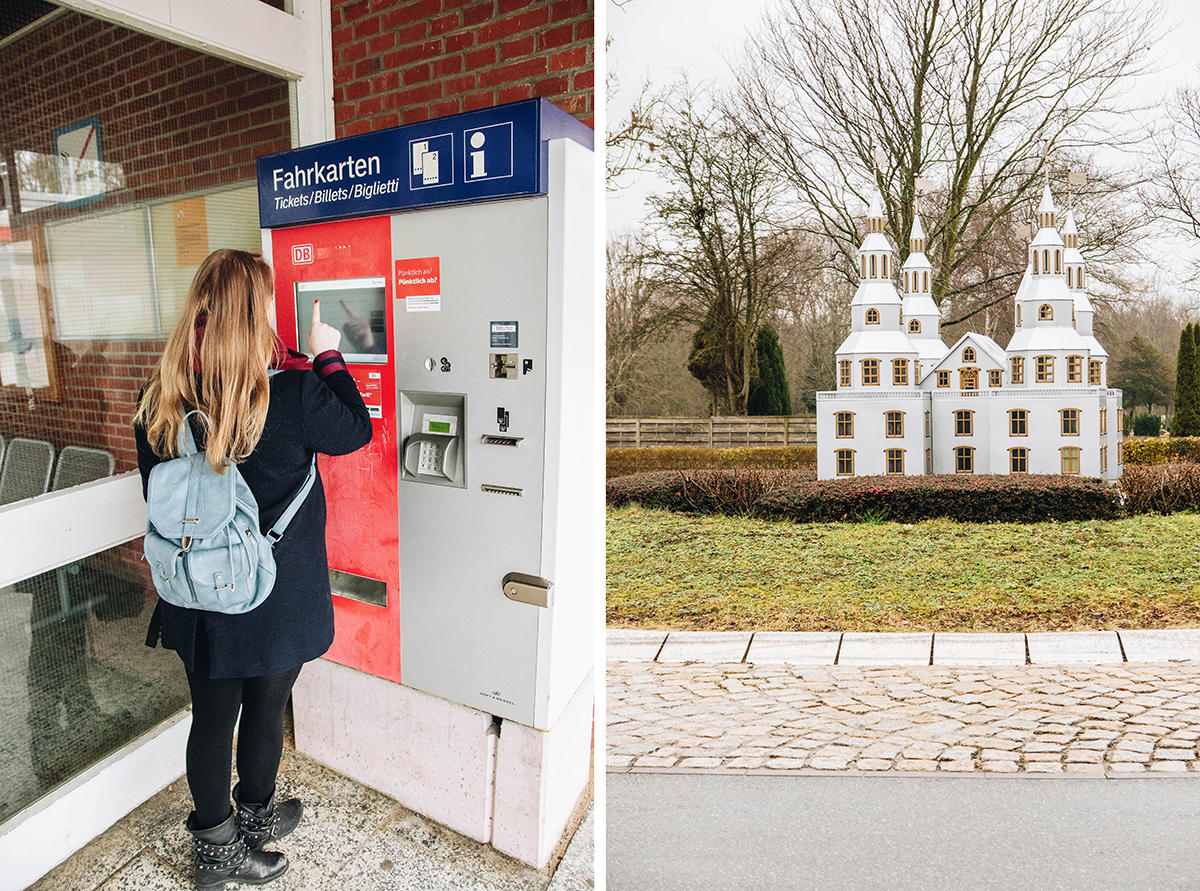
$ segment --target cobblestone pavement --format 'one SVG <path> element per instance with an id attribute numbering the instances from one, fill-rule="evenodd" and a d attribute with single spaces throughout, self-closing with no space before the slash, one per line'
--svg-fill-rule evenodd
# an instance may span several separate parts
<path id="1" fill-rule="evenodd" d="M 647 770 L 922 772 L 1115 775 L 1200 773 L 1200 662 L 1004 668 L 910 666 L 899 668 L 631 662 L 609 662 L 607 666 L 607 766 L 610 773 Z"/>

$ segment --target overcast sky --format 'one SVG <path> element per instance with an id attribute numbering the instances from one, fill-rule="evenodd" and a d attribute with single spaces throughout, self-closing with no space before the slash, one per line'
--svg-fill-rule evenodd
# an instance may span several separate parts
<path id="1" fill-rule="evenodd" d="M 629 0 L 620 9 L 610 0 L 606 0 L 607 32 L 613 38 L 606 57 L 609 70 L 616 69 L 622 90 L 606 112 L 610 121 L 620 120 L 627 111 L 626 97 L 635 93 L 646 78 L 657 88 L 677 79 L 680 71 L 686 69 L 692 82 L 730 78 L 730 68 L 725 59 L 735 59 L 748 31 L 757 23 L 763 10 L 777 0 Z M 1143 79 L 1136 90 L 1155 102 L 1181 82 L 1195 75 L 1200 57 L 1200 4 L 1195 0 L 1166 0 L 1165 9 L 1175 25 L 1153 53 L 1160 61 L 1161 72 Z M 632 185 L 606 200 L 606 224 L 610 233 L 636 223 L 644 214 L 644 196 L 655 183 L 643 174 Z"/>

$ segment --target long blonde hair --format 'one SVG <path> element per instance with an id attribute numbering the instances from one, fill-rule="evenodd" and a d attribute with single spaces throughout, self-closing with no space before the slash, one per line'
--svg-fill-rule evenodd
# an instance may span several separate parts
<path id="1" fill-rule="evenodd" d="M 268 368 L 275 355 L 275 337 L 269 318 L 273 289 L 273 272 L 261 256 L 237 250 L 219 249 L 208 256 L 200 266 L 189 289 L 181 315 L 167 341 L 164 353 L 147 383 L 134 422 L 143 427 L 153 451 L 162 458 L 178 457 L 177 435 L 187 410 L 200 408 L 212 421 L 205 426 L 207 462 L 222 474 L 228 462 L 238 463 L 250 455 L 263 433 L 269 401 Z M 205 328 L 202 338 L 196 334 L 198 323 Z"/>

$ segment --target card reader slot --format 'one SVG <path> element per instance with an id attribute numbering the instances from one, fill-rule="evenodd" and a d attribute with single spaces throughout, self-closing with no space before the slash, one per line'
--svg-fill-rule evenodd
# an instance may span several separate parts
<path id="1" fill-rule="evenodd" d="M 520 488 L 516 488 L 487 484 L 483 484 L 480 489 L 486 493 L 500 494 L 521 497 L 524 491 Z"/>
<path id="2" fill-rule="evenodd" d="M 522 437 L 497 435 L 495 434 L 485 434 L 480 437 L 483 444 L 519 447 L 524 438 Z"/>

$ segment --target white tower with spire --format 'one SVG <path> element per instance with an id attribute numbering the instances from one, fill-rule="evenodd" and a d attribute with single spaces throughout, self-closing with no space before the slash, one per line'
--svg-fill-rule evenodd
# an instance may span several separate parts
<path id="1" fill-rule="evenodd" d="M 1047 185 L 1037 212 L 1037 230 L 1029 247 L 1027 268 L 1015 296 L 1015 332 L 1005 350 L 987 336 L 968 332 L 949 350 L 939 337 L 940 312 L 930 292 L 932 270 L 924 251 L 924 233 L 918 218 L 913 225 L 909 256 L 899 273 L 904 294 L 902 299 L 889 278 L 895 267 L 891 247 L 883 233 L 882 200 L 876 192 L 868 214 L 868 232 L 859 251 L 860 283 L 851 305 L 851 332 L 837 352 L 838 390 L 817 394 L 818 478 L 906 474 L 1070 474 L 1115 479 L 1121 475 L 1121 391 L 1107 389 L 1107 354 L 1093 334 L 1093 309 L 1086 291 L 1086 275 L 1073 215 L 1069 213 L 1060 234 L 1053 197 Z"/>

